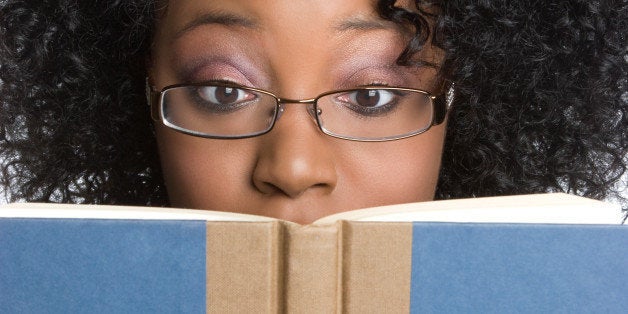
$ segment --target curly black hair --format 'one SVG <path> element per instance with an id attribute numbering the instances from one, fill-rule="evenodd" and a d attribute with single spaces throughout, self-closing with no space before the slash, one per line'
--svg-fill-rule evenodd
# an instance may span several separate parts
<path id="1" fill-rule="evenodd" d="M 377 8 L 381 16 L 412 30 L 408 45 L 397 62 L 412 65 L 414 53 L 428 43 L 444 49 L 446 59 L 438 67 L 441 78 L 456 83 L 456 101 L 450 113 L 441 173 L 436 197 L 440 199 L 560 191 L 601 199 L 615 199 L 626 204 L 617 189 L 627 165 L 628 87 L 628 3 L 624 0 L 557 0 L 553 1 L 511 0 L 477 0 L 417 1 L 418 14 L 394 6 L 394 0 L 379 0 Z M 0 4 L 0 182 L 6 187 L 9 200 L 166 206 L 169 202 L 162 178 L 149 110 L 145 97 L 146 57 L 149 53 L 156 11 L 154 2 L 144 0 L 92 1 L 86 2 L 74 0 L 40 1 L 3 0 Z"/>

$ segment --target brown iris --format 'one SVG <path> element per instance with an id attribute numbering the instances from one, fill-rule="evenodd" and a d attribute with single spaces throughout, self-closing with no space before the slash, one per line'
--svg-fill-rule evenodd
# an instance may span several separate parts
<path id="1" fill-rule="evenodd" d="M 229 104 L 233 103 L 238 100 L 238 89 L 229 87 L 217 87 L 215 90 L 215 97 L 218 102 L 218 103 L 225 104 Z"/>

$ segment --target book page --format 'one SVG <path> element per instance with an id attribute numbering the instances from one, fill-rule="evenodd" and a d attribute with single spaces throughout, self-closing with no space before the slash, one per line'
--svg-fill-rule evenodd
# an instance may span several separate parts
<path id="1" fill-rule="evenodd" d="M 16 203 L 12 204 L 0 206 L 0 217 L 15 218 L 68 218 L 91 219 L 136 219 L 159 220 L 196 220 L 219 221 L 273 221 L 277 219 L 268 217 L 227 212 L 187 209 L 155 207 L 127 206 L 101 205 L 54 204 L 48 203 Z"/>
<path id="2" fill-rule="evenodd" d="M 392 205 L 347 211 L 321 218 L 312 224 L 330 224 L 340 220 L 383 222 L 429 221 L 438 222 L 533 223 L 596 224 L 620 224 L 623 216 L 619 205 L 561 193 L 554 194 L 541 194 L 463 199 L 424 202 Z M 0 217 L 15 218 L 62 218 L 97 219 L 133 219 L 178 220 L 234 221 L 274 221 L 278 219 L 263 216 L 217 211 L 155 207 L 100 205 L 90 205 L 35 203 L 16 203 L 0 206 Z"/>
<path id="3" fill-rule="evenodd" d="M 317 220 L 314 224 L 326 224 L 339 220 L 385 222 L 422 221 L 430 222 L 509 223 L 550 223 L 573 224 L 621 224 L 623 215 L 619 205 L 562 193 L 553 194 L 542 194 L 490 197 L 448 200 L 383 206 L 334 214 Z"/>

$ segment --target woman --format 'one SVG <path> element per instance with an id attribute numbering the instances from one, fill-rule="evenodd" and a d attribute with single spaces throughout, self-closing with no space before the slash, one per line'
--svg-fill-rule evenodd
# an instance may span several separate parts
<path id="1" fill-rule="evenodd" d="M 253 213 L 307 223 L 330 213 L 368 206 L 446 198 L 561 191 L 599 198 L 620 197 L 614 190 L 626 168 L 626 34 L 627 5 L 621 2 L 554 1 L 546 3 L 519 1 L 445 1 L 441 2 L 379 1 L 233 1 L 150 2 L 142 1 L 84 5 L 67 1 L 39 4 L 6 1 L 2 4 L 1 99 L 3 178 L 12 200 L 162 205 Z M 416 107 L 405 103 L 424 104 L 421 110 L 410 114 Z"/>

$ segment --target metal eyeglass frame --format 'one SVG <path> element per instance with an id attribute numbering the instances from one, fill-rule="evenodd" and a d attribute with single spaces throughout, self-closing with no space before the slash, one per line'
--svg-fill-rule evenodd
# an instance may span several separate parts
<path id="1" fill-rule="evenodd" d="M 161 122 L 166 126 L 177 131 L 188 135 L 205 138 L 222 139 L 241 139 L 259 136 L 267 133 L 271 131 L 283 112 L 283 108 L 282 104 L 294 103 L 295 104 L 312 104 L 314 109 L 310 113 L 315 120 L 318 128 L 323 133 L 329 136 L 346 140 L 366 142 L 377 142 L 397 140 L 415 136 L 426 132 L 433 126 L 443 123 L 448 112 L 451 108 L 453 103 L 455 94 L 454 83 L 449 83 L 445 92 L 437 97 L 428 92 L 420 89 L 380 86 L 371 86 L 347 89 L 329 91 L 321 94 L 314 98 L 300 100 L 296 99 L 281 98 L 272 93 L 265 90 L 233 84 L 210 82 L 168 85 L 159 91 L 150 85 L 147 77 L 146 84 L 146 95 L 148 104 L 150 108 L 152 120 Z M 362 90 L 378 90 L 380 89 L 395 90 L 416 92 L 424 94 L 430 98 L 433 109 L 432 121 L 427 127 L 407 134 L 378 138 L 365 138 L 345 136 L 332 133 L 324 128 L 318 116 L 317 101 L 321 98 L 331 94 Z M 169 123 L 163 119 L 162 115 L 163 105 L 163 93 L 170 89 L 188 86 L 210 86 L 235 88 L 264 94 L 273 97 L 276 101 L 277 108 L 272 122 L 267 129 L 259 132 L 249 134 L 234 136 L 222 136 L 207 134 L 186 129 L 177 126 Z"/>

